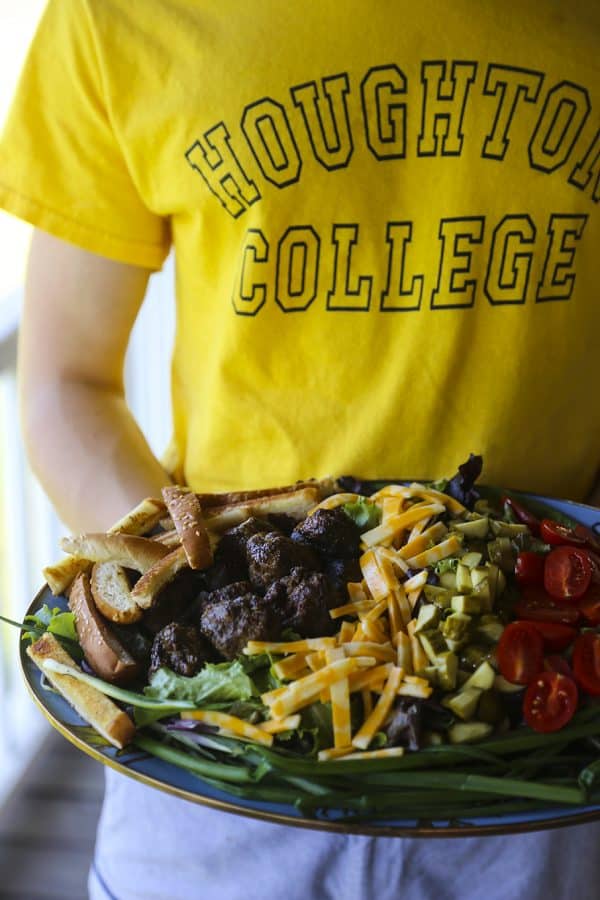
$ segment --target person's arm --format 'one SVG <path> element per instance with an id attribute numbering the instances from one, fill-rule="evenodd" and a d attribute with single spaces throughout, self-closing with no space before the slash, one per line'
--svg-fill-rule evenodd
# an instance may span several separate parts
<path id="1" fill-rule="evenodd" d="M 170 479 L 151 451 L 124 401 L 123 364 L 129 335 L 146 290 L 150 271 L 92 254 L 37 230 L 33 238 L 29 261 L 19 347 L 19 378 L 22 428 L 29 462 L 65 524 L 75 531 L 104 530 L 146 496 L 160 496 L 161 489 Z"/>

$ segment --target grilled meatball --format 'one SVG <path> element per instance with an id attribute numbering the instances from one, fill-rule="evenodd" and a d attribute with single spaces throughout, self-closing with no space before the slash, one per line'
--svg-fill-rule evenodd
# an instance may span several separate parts
<path id="1" fill-rule="evenodd" d="M 271 585 L 265 596 L 265 602 L 280 611 L 284 627 L 289 627 L 304 637 L 318 637 L 335 632 L 336 625 L 329 615 L 329 609 L 337 605 L 338 598 L 327 577 L 321 573 L 307 570 L 296 566 L 290 574 L 281 578 Z"/>
<path id="2" fill-rule="evenodd" d="M 352 519 L 340 508 L 330 509 L 319 509 L 296 526 L 292 534 L 292 539 L 309 545 L 326 557 L 331 558 L 352 559 L 358 557 L 360 548 L 360 531 Z"/>
<path id="3" fill-rule="evenodd" d="M 200 614 L 200 629 L 217 650 L 227 659 L 232 659 L 239 655 L 249 640 L 277 640 L 281 630 L 281 621 L 277 611 L 267 604 L 266 599 L 253 593 L 252 585 L 247 582 L 237 582 L 214 591 L 209 594 Z"/>
<path id="4" fill-rule="evenodd" d="M 265 534 L 256 534 L 247 541 L 246 552 L 250 580 L 254 586 L 260 590 L 265 590 L 275 581 L 289 574 L 294 567 L 301 566 L 306 569 L 317 570 L 321 568 L 322 564 L 316 553 L 309 547 L 276 532 L 272 532 Z"/>
<path id="5" fill-rule="evenodd" d="M 207 661 L 215 660 L 214 650 L 201 634 L 198 628 L 192 625 L 184 625 L 172 622 L 160 630 L 155 636 L 152 646 L 150 660 L 150 673 L 163 666 L 168 668 L 180 675 L 191 677 L 197 673 Z"/>
<path id="6" fill-rule="evenodd" d="M 248 567 L 246 559 L 246 545 L 249 538 L 256 534 L 273 531 L 274 526 L 265 520 L 255 517 L 251 517 L 240 524 L 226 531 L 221 538 L 215 552 L 213 565 L 204 572 L 208 589 L 214 590 L 235 582 L 248 580 Z"/>

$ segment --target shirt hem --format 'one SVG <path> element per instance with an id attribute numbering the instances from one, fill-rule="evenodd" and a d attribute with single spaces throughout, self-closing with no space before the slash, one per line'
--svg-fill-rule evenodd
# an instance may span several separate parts
<path id="1" fill-rule="evenodd" d="M 104 232 L 98 231 L 87 225 L 74 220 L 45 206 L 32 198 L 23 195 L 6 185 L 0 184 L 0 207 L 9 213 L 50 234 L 91 252 L 125 263 L 155 270 L 161 269 L 169 251 L 169 246 L 147 243 L 133 239 L 123 239 Z"/>

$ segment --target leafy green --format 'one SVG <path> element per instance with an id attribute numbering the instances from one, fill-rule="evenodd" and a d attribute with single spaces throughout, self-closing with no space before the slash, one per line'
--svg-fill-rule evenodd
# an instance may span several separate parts
<path id="1" fill-rule="evenodd" d="M 25 616 L 24 623 L 32 622 L 32 626 L 30 630 L 24 632 L 23 639 L 36 640 L 45 632 L 53 633 L 58 638 L 64 638 L 75 643 L 78 642 L 73 613 L 65 611 L 58 607 L 50 609 L 46 603 L 34 614 Z"/>
<path id="2" fill-rule="evenodd" d="M 437 575 L 441 575 L 448 572 L 456 572 L 458 564 L 458 558 L 454 557 L 449 557 L 439 561 L 435 564 L 434 569 Z"/>
<path id="3" fill-rule="evenodd" d="M 41 638 L 44 633 L 49 632 L 55 635 L 72 657 L 78 660 L 83 659 L 83 652 L 79 644 L 74 622 L 74 616 L 72 612 L 65 611 L 59 607 L 50 608 L 45 603 L 42 608 L 34 614 L 27 615 L 22 623 L 0 615 L 0 620 L 20 629 L 22 633 L 22 639 L 32 643 Z"/>
<path id="4" fill-rule="evenodd" d="M 331 704 L 327 703 L 316 702 L 302 710 L 299 732 L 304 736 L 308 734 L 312 735 L 314 742 L 314 751 L 327 748 L 333 746 L 334 740 Z"/>
<path id="5" fill-rule="evenodd" d="M 199 706 L 207 702 L 246 701 L 258 695 L 258 691 L 240 659 L 232 662 L 206 665 L 197 675 L 189 677 L 180 675 L 165 667 L 161 667 L 151 675 L 149 685 L 144 688 L 144 693 L 149 697 L 162 700 L 183 700 L 190 701 Z"/>
<path id="6" fill-rule="evenodd" d="M 347 515 L 352 519 L 361 531 L 366 531 L 375 527 L 380 523 L 381 515 L 377 505 L 365 498 L 360 497 L 358 500 L 344 504 L 342 508 Z"/>

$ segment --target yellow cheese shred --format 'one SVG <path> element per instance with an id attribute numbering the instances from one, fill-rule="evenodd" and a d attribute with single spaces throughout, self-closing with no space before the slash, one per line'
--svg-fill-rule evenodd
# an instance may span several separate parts
<path id="1" fill-rule="evenodd" d="M 263 722 L 259 723 L 257 727 L 270 734 L 277 734 L 289 730 L 294 730 L 298 728 L 300 724 L 301 718 L 300 714 L 295 714 L 282 719 L 270 719 Z"/>
<path id="2" fill-rule="evenodd" d="M 283 718 L 314 702 L 323 689 L 330 688 L 335 682 L 344 678 L 361 668 L 373 666 L 376 661 L 371 657 L 352 657 L 338 660 L 313 673 L 286 686 L 283 690 L 279 689 L 263 694 L 261 698 L 264 704 L 269 706 L 273 718 Z"/>
<path id="3" fill-rule="evenodd" d="M 257 655 L 265 652 L 270 653 L 283 654 L 331 649 L 336 646 L 336 641 L 335 637 L 325 637 L 321 638 L 311 638 L 288 642 L 249 641 L 243 651 L 244 655 Z"/>
<path id="4" fill-rule="evenodd" d="M 451 534 L 448 538 L 430 549 L 408 559 L 409 566 L 416 568 L 424 568 L 452 555 L 456 554 L 461 548 L 462 544 L 460 538 L 455 534 Z"/>
<path id="5" fill-rule="evenodd" d="M 186 710 L 179 716 L 183 719 L 192 719 L 217 727 L 221 730 L 234 735 L 247 738 L 252 741 L 268 746 L 272 746 L 273 740 L 272 735 L 240 718 L 222 712 L 203 710 Z"/>
<path id="6" fill-rule="evenodd" d="M 329 689 L 334 737 L 334 747 L 342 747 L 348 745 L 351 740 L 350 694 L 347 677 L 339 680 L 332 684 Z M 345 658 L 345 651 L 342 647 L 332 650 L 326 651 L 326 661 L 330 664 Z"/>
<path id="7" fill-rule="evenodd" d="M 335 748 L 319 751 L 318 756 L 318 761 L 324 761 L 335 760 L 340 762 L 364 759 L 371 759 L 397 757 L 403 756 L 404 752 L 404 748 L 399 746 L 389 747 L 368 751 L 357 751 L 352 747 L 340 748 L 339 750 Z"/>
<path id="8" fill-rule="evenodd" d="M 379 698 L 375 707 L 352 740 L 352 745 L 360 750 L 367 750 L 374 735 L 384 721 L 390 710 L 403 678 L 403 670 L 393 665 L 383 691 Z"/>

